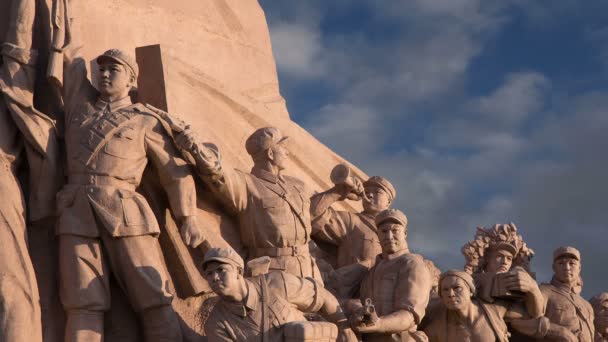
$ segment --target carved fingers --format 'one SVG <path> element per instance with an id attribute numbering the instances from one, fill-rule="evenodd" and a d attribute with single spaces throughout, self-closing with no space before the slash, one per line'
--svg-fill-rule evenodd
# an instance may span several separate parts
<path id="1" fill-rule="evenodd" d="M 195 145 L 197 140 L 197 137 L 195 133 L 188 124 L 183 131 L 177 134 L 175 138 L 175 142 L 178 148 L 182 149 L 190 152 Z"/>

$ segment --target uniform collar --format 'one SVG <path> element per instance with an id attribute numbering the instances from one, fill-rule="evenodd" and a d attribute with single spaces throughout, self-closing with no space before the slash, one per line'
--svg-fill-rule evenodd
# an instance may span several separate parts
<path id="1" fill-rule="evenodd" d="M 283 177 L 274 174 L 268 171 L 264 170 L 263 169 L 254 167 L 251 172 L 253 175 L 261 179 L 275 184 L 283 181 L 284 181 Z"/>
<path id="2" fill-rule="evenodd" d="M 246 280 L 247 287 L 248 293 L 246 297 L 242 302 L 238 302 L 224 301 L 225 307 L 232 313 L 238 316 L 242 317 L 246 317 L 249 311 L 255 311 L 257 308 L 259 300 L 259 296 L 255 288 L 250 281 Z"/>
<path id="3" fill-rule="evenodd" d="M 558 280 L 554 277 L 553 277 L 551 281 L 551 285 L 552 285 L 559 290 L 568 294 L 569 294 L 573 293 L 572 288 L 573 287 L 569 284 L 563 283 Z"/>
<path id="4" fill-rule="evenodd" d="M 384 256 L 384 254 L 380 254 L 380 258 L 388 261 L 393 260 L 403 255 L 408 254 L 410 253 L 409 248 L 406 248 L 398 252 Z"/>
<path id="5" fill-rule="evenodd" d="M 95 105 L 95 108 L 100 111 L 105 109 L 108 108 L 109 112 L 113 112 L 122 108 L 132 105 L 132 102 L 130 96 L 127 96 L 119 100 L 112 102 L 107 102 L 99 98 L 98 99 Z"/>

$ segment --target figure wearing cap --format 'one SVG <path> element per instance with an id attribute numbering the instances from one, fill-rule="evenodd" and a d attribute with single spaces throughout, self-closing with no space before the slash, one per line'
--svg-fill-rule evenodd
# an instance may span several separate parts
<path id="1" fill-rule="evenodd" d="M 490 341 L 508 342 L 510 335 L 506 324 L 513 320 L 530 319 L 528 312 L 521 302 L 499 299 L 489 303 L 475 297 L 476 290 L 473 278 L 469 273 L 457 270 L 450 270 L 445 272 L 440 276 L 439 291 L 441 301 L 428 309 L 428 313 L 420 328 L 424 330 L 428 337 L 430 342 L 471 341 L 483 342 Z"/>
<path id="2" fill-rule="evenodd" d="M 86 62 L 76 54 L 77 48 L 65 49 L 63 100 L 65 105 L 65 135 L 68 183 L 57 196 L 59 215 L 57 230 L 59 237 L 60 290 L 62 303 L 67 313 L 66 341 L 103 341 L 103 315 L 110 307 L 109 281 L 111 273 L 125 293 L 135 312 L 139 315 L 145 340 L 181 340 L 181 331 L 177 317 L 171 306 L 172 294 L 168 292 L 168 280 L 158 242 L 159 227 L 154 214 L 145 198 L 136 192 L 148 161 L 157 169 L 162 187 L 167 193 L 171 209 L 180 224 L 180 229 L 185 242 L 193 247 L 202 242 L 202 234 L 196 223 L 196 195 L 194 181 L 187 164 L 181 157 L 168 131 L 158 116 L 142 104 L 133 104 L 128 93 L 135 86 L 139 69 L 133 57 L 124 51 L 112 48 L 98 57 L 99 73 L 98 91 L 91 85 L 86 76 Z"/>
<path id="3" fill-rule="evenodd" d="M 556 249 L 553 254 L 553 266 L 554 276 L 549 284 L 541 284 L 540 288 L 546 302 L 545 319 L 541 324 L 546 329 L 540 329 L 538 336 L 540 341 L 573 341 L 586 342 L 594 340 L 594 313 L 591 304 L 581 297 L 577 292 L 576 288 L 580 283 L 581 257 L 580 253 L 575 247 L 563 246 Z"/>
<path id="4" fill-rule="evenodd" d="M 214 307 L 205 325 L 205 333 L 209 342 L 224 341 L 282 341 L 287 337 L 296 337 L 288 330 L 294 330 L 294 324 L 310 332 L 329 330 L 330 337 L 337 338 L 330 332 L 334 329 L 329 322 L 307 322 L 302 312 L 320 312 L 328 321 L 337 324 L 339 332 L 339 341 L 357 341 L 336 298 L 315 281 L 309 278 L 298 277 L 285 272 L 256 272 L 255 277 L 244 278 L 244 261 L 233 249 L 213 248 L 206 253 L 203 263 L 204 275 L 213 290 L 221 299 Z M 247 265 L 252 269 L 268 267 L 270 257 L 263 257 L 249 261 L 258 264 L 257 267 Z M 302 338 L 307 334 L 301 334 L 297 340 L 306 341 Z M 310 329 L 313 325 L 317 325 L 317 329 Z"/>
<path id="5" fill-rule="evenodd" d="M 604 292 L 595 296 L 590 299 L 590 304 L 592 305 L 594 312 L 595 342 L 608 342 L 608 292 Z"/>
<path id="6" fill-rule="evenodd" d="M 202 151 L 193 147 L 205 144 L 196 143 L 198 139 L 191 130 L 186 130 L 176 137 L 176 141 L 179 147 L 195 156 L 198 173 L 227 208 L 237 216 L 239 224 L 241 241 L 247 250 L 247 258 L 251 259 L 268 255 L 271 259 L 270 269 L 286 271 L 300 277 L 311 277 L 322 283 L 321 276 L 315 261 L 310 255 L 309 246 L 311 230 L 310 209 L 310 193 L 302 180 L 282 174 L 290 154 L 284 145 L 287 138 L 276 127 L 264 127 L 256 130 L 247 138 L 245 146 L 254 163 L 251 173 L 246 173 L 239 170 L 226 169 L 215 163 L 210 163 L 207 158 L 201 155 Z"/>
<path id="7" fill-rule="evenodd" d="M 382 251 L 374 265 L 361 283 L 360 294 L 361 301 L 354 310 L 355 314 L 351 319 L 354 328 L 362 333 L 363 341 L 418 341 L 421 337 L 421 332 L 416 332 L 416 328 L 424 317 L 432 286 L 432 280 L 431 275 L 421 256 L 416 254 L 410 253 L 406 239 L 407 235 L 407 218 L 403 212 L 395 209 L 387 209 L 378 214 L 375 219 Z M 367 322 L 361 314 L 364 309 L 363 304 L 368 297 L 374 305 L 378 318 L 375 322 Z"/>
<path id="8" fill-rule="evenodd" d="M 392 184 L 384 178 L 379 176 L 373 176 L 363 183 L 356 177 L 351 176 L 337 181 L 336 185 L 327 191 L 313 195 L 311 199 L 312 236 L 315 241 L 332 245 L 337 247 L 337 259 L 335 265 L 335 275 L 331 277 L 327 286 L 334 289 L 341 298 L 351 298 L 358 287 L 366 271 L 374 264 L 377 255 L 382 252 L 374 220 L 378 213 L 390 207 L 396 195 L 396 191 Z M 362 200 L 363 211 L 359 213 L 335 210 L 330 206 L 337 201 L 341 201 L 347 199 Z M 334 170 L 346 165 L 340 164 Z"/>

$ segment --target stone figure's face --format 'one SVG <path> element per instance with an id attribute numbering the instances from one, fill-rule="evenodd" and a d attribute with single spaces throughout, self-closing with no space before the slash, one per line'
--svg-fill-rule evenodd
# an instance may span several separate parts
<path id="1" fill-rule="evenodd" d="M 580 263 L 577 259 L 570 257 L 565 256 L 558 259 L 553 263 L 553 269 L 556 279 L 561 282 L 567 284 L 575 284 L 579 280 L 580 274 Z"/>
<path id="2" fill-rule="evenodd" d="M 512 265 L 513 259 L 513 255 L 509 251 L 502 249 L 497 250 L 490 250 L 486 258 L 486 262 L 485 271 L 492 273 L 505 273 L 509 271 Z"/>
<path id="3" fill-rule="evenodd" d="M 98 89 L 102 96 L 106 98 L 122 99 L 128 95 L 134 83 L 134 77 L 125 66 L 111 61 L 103 61 L 99 66 L 99 78 Z"/>
<path id="4" fill-rule="evenodd" d="M 381 224 L 378 229 L 378 234 L 381 245 L 383 252 L 388 254 L 392 254 L 400 251 L 406 248 L 407 244 L 406 243 L 406 228 L 403 226 L 394 222 L 388 221 Z"/>
<path id="5" fill-rule="evenodd" d="M 374 184 L 371 184 L 366 186 L 364 190 L 367 200 L 363 200 L 363 205 L 364 211 L 378 213 L 389 208 L 391 204 L 391 199 L 389 194 L 382 188 Z"/>
<path id="6" fill-rule="evenodd" d="M 597 331 L 603 334 L 608 334 L 608 300 L 602 302 L 599 306 L 595 308 L 594 312 L 595 316 L 595 326 Z"/>
<path id="7" fill-rule="evenodd" d="M 452 276 L 447 276 L 442 281 L 440 285 L 440 296 L 443 303 L 448 310 L 457 310 L 461 311 L 467 308 L 471 303 L 471 291 L 464 280 L 458 277 Z"/>
<path id="8" fill-rule="evenodd" d="M 220 296 L 233 296 L 238 293 L 240 284 L 239 280 L 241 275 L 238 269 L 234 265 L 212 261 L 206 265 L 204 273 L 205 278 L 214 292 Z"/>
<path id="9" fill-rule="evenodd" d="M 281 144 L 277 144 L 271 148 L 271 158 L 273 165 L 274 165 L 280 170 L 284 170 L 286 167 L 287 162 L 289 155 L 289 153 L 287 149 Z"/>

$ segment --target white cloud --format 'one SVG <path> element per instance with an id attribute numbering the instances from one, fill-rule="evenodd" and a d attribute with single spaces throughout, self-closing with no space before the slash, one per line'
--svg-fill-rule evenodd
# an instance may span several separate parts
<path id="1" fill-rule="evenodd" d="M 545 103 L 545 98 L 549 89 L 550 84 L 549 80 L 539 73 L 535 72 L 523 72 L 507 75 L 503 84 L 497 89 L 487 96 L 481 97 L 472 101 L 471 105 L 471 109 L 476 111 L 496 122 L 497 125 L 501 127 L 515 125 L 520 123 L 530 115 L 540 111 Z"/>
<path id="2" fill-rule="evenodd" d="M 326 71 L 320 36 L 320 32 L 314 27 L 303 24 L 295 24 L 279 23 L 272 26 L 270 30 L 272 43 L 273 52 L 280 72 L 284 72 L 301 79 L 317 78 L 322 76 Z"/>

